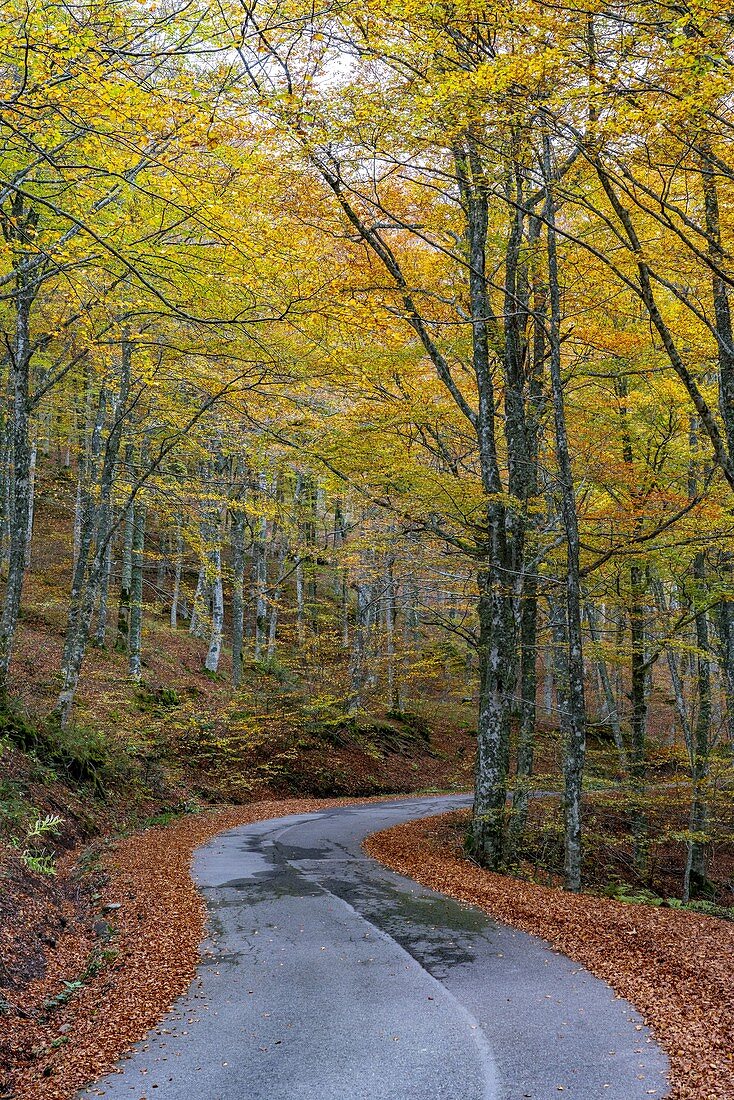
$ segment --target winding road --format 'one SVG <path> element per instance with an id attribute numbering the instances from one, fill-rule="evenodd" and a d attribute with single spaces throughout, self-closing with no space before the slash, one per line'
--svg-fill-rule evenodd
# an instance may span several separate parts
<path id="1" fill-rule="evenodd" d="M 220 835 L 197 851 L 192 871 L 209 907 L 210 933 L 196 980 L 160 1026 L 113 1073 L 79 1095 L 114 1100 L 534 1100 L 565 1096 L 579 1100 L 643 1100 L 665 1096 L 667 1061 L 630 1004 L 616 997 L 608 986 L 537 939 L 494 922 L 483 913 L 432 892 L 370 860 L 360 849 L 364 836 L 398 822 L 439 813 L 470 802 L 464 795 L 351 806 L 243 826 Z"/>

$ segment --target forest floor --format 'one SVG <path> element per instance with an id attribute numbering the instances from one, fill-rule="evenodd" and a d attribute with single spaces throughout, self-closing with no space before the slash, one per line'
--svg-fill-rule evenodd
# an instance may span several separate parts
<path id="1" fill-rule="evenodd" d="M 128 820 L 143 819 L 164 806 L 179 806 L 190 800 L 244 802 L 270 795 L 364 796 L 433 787 L 462 787 L 472 776 L 475 723 L 472 702 L 461 701 L 462 684 L 447 694 L 446 684 L 451 678 L 440 647 L 412 663 L 401 714 L 391 716 L 375 687 L 365 693 L 365 713 L 355 722 L 345 719 L 343 701 L 348 692 L 348 654 L 344 650 L 337 608 L 313 608 L 306 643 L 300 644 L 290 608 L 281 609 L 277 651 L 272 661 L 246 659 L 239 689 L 232 687 L 231 651 L 225 643 L 217 674 L 203 669 L 209 639 L 191 635 L 183 618 L 175 630 L 170 625 L 169 577 L 161 578 L 155 552 L 146 555 L 141 682 L 132 682 L 125 654 L 115 650 L 116 607 L 111 607 L 105 646 L 89 646 L 69 730 L 50 729 L 47 720 L 57 697 L 71 574 L 69 517 L 73 515 L 73 484 L 40 478 L 37 488 L 36 521 L 39 532 L 27 576 L 10 680 L 10 696 L 25 731 L 0 716 L 0 735 L 12 747 L 31 751 L 38 765 L 35 778 L 10 760 L 0 790 L 0 819 L 19 811 L 29 784 L 37 801 L 55 775 L 68 785 L 114 790 Z M 182 587 L 190 595 L 196 585 L 198 560 L 185 560 Z M 375 684 L 385 679 L 376 659 Z M 78 820 L 77 807 L 69 806 L 69 820 Z"/>
<path id="2" fill-rule="evenodd" d="M 85 1029 L 108 1033 L 107 1017 L 83 1020 L 105 987 L 115 997 L 119 973 L 136 974 L 136 935 L 143 953 L 173 918 L 186 940 L 178 943 L 182 968 L 168 967 L 175 987 L 188 980 L 201 930 L 201 909 L 187 875 L 190 850 L 221 828 L 316 803 L 313 798 L 355 798 L 471 787 L 475 746 L 474 703 L 462 697 L 463 671 L 440 645 L 412 668 L 404 714 L 390 714 L 376 697 L 358 721 L 346 721 L 335 703 L 343 686 L 344 658 L 340 637 L 325 625 L 313 629 L 307 649 L 299 652 L 284 614 L 278 659 L 270 664 L 249 662 L 240 691 L 231 689 L 228 653 L 215 677 L 202 669 L 206 642 L 170 625 L 158 594 L 154 559 L 147 570 L 143 678 L 137 685 L 128 678 L 126 657 L 108 646 L 89 650 L 73 724 L 62 732 L 45 721 L 57 691 L 70 568 L 64 509 L 39 486 L 39 516 L 45 527 L 29 572 L 13 670 L 14 712 L 0 715 L 0 998 L 1 1066 L 12 1048 L 15 1068 L 36 1076 L 51 1091 L 18 1092 L 5 1073 L 0 1073 L 0 1098 L 54 1096 L 55 1081 L 63 1089 Z M 626 850 L 615 848 L 614 798 L 607 813 L 602 804 L 592 832 L 594 863 L 607 879 L 634 882 Z M 536 882 L 554 882 L 552 849 L 558 837 L 556 802 L 549 802 L 538 822 L 537 866 L 527 869 Z M 539 735 L 536 782 L 539 789 L 559 789 L 561 745 L 557 732 L 546 726 Z M 590 741 L 588 789 L 612 785 L 616 770 L 608 743 Z M 145 979 L 132 977 L 128 1005 L 133 1029 L 160 1011 L 162 1002 L 153 997 L 148 1011 Z M 654 889 L 674 891 L 683 846 L 672 842 L 655 848 L 668 877 L 659 875 Z M 707 945 L 721 922 L 681 914 L 680 951 L 687 947 L 685 934 Z M 156 851 L 170 855 L 171 892 L 139 853 Z M 729 848 L 721 847 L 713 864 L 723 892 L 734 884 Z M 101 912 L 112 891 L 141 897 L 140 908 Z M 661 836 L 681 828 L 667 797 L 661 805 Z M 668 785 L 678 766 L 662 751 L 654 781 Z M 60 819 L 57 833 L 33 838 L 33 825 L 50 814 Z M 506 892 L 545 889 L 503 878 Z M 457 860 L 457 833 L 448 833 L 447 861 Z M 644 918 L 664 921 L 680 915 L 653 909 Z M 678 1096 L 730 1096 L 731 1092 L 680 1092 Z M 659 955 L 650 941 L 650 982 Z M 546 896 L 560 906 L 565 895 L 553 890 Z M 719 1019 L 720 1009 L 713 994 L 711 1021 Z M 109 860 L 111 851 L 121 854 L 118 870 Z M 689 953 L 695 969 L 698 948 L 694 942 Z M 208 809 L 218 802 L 226 807 L 214 815 Z M 158 891 L 162 908 L 147 898 Z M 659 969 L 670 965 L 663 951 Z"/>
<path id="3" fill-rule="evenodd" d="M 290 799 L 187 815 L 101 847 L 92 866 L 87 862 L 85 874 L 97 887 L 74 905 L 70 897 L 65 922 L 48 954 L 45 972 L 15 995 L 0 1045 L 0 1064 L 8 1067 L 0 1084 L 0 1097 L 16 1100 L 70 1100 L 82 1085 L 101 1076 L 135 1042 L 152 1029 L 156 1035 L 166 1035 L 162 1017 L 177 997 L 187 990 L 200 959 L 199 946 L 204 936 L 205 908 L 189 874 L 193 850 L 222 830 L 272 817 L 319 810 L 344 803 L 339 800 Z M 540 918 L 545 896 L 551 892 L 560 912 L 568 897 L 533 886 L 538 899 L 534 920 L 527 921 L 528 901 L 516 882 L 496 876 L 505 894 L 501 920 L 552 940 Z M 400 858 L 407 865 L 396 868 L 426 882 L 423 871 L 392 850 L 393 837 L 402 837 L 400 826 L 367 840 L 368 853 L 396 866 Z M 456 815 L 450 815 L 437 835 L 440 848 L 427 851 L 420 835 L 417 862 L 426 859 L 427 875 L 444 866 L 445 844 L 456 845 Z M 605 949 L 613 948 L 625 965 L 629 927 L 605 928 Z M 451 883 L 432 881 L 425 884 L 470 901 L 484 900 L 455 894 Z M 728 1097 L 730 1092 L 681 1092 L 675 1096 Z M 585 934 L 593 941 L 599 929 L 587 925 Z M 73 882 L 70 866 L 61 872 Z M 640 1003 L 633 989 L 629 999 Z"/>
<path id="4" fill-rule="evenodd" d="M 187 872 L 193 849 L 223 829 L 277 815 L 323 808 L 344 800 L 270 799 L 244 805 L 156 815 L 123 838 L 124 812 L 107 810 L 105 829 L 95 817 L 96 838 L 83 837 L 88 805 L 63 782 L 43 783 L 36 792 L 28 775 L 26 793 L 49 811 L 59 808 L 68 813 L 74 797 L 77 836 L 65 836 L 70 850 L 59 856 L 56 877 L 29 872 L 12 846 L 4 848 L 0 900 L 0 1067 L 0 1100 L 63 1100 L 91 1073 L 99 1074 L 133 1041 L 154 1025 L 192 976 L 203 931 L 203 907 Z M 673 1069 L 673 1096 L 681 1100 L 730 1100 L 734 1093 L 734 923 L 692 913 L 630 904 L 599 896 L 570 897 L 528 866 L 533 882 L 483 872 L 464 857 L 465 813 L 397 827 L 367 841 L 368 852 L 380 861 L 430 887 L 483 908 L 493 917 L 544 939 L 603 979 L 639 1009 L 670 1056 Z M 543 815 L 557 811 L 554 800 L 535 800 L 532 807 Z M 22 752 L 11 752 L 15 767 L 36 766 Z"/>
<path id="5" fill-rule="evenodd" d="M 129 1042 L 150 1027 L 190 979 L 202 930 L 202 909 L 187 873 L 192 848 L 225 827 L 329 804 L 313 798 L 273 802 L 280 795 L 307 790 L 334 792 L 352 802 L 364 791 L 391 795 L 449 784 L 457 790 L 469 786 L 473 746 L 469 732 L 438 719 L 430 729 L 416 733 L 396 721 L 371 719 L 363 728 L 329 732 L 328 742 L 317 732 L 299 732 L 291 721 L 274 722 L 273 743 L 239 744 L 227 754 L 227 720 L 218 717 L 214 736 L 224 742 L 224 762 L 218 765 L 215 755 L 200 765 L 189 756 L 186 768 L 179 765 L 191 743 L 176 730 L 166 730 L 166 747 L 150 763 L 151 776 L 130 773 L 125 764 L 116 775 L 105 756 L 100 776 L 74 774 L 75 756 L 53 757 L 57 743 L 46 741 L 44 729 L 24 721 L 0 738 L 3 771 L 0 791 L 0 1099 L 70 1096 L 71 1079 L 78 1085 L 92 1066 L 91 1052 L 96 1050 L 100 1069 Z M 57 835 L 28 838 L 34 823 L 48 814 L 62 818 Z M 126 1024 L 112 1024 L 114 1013 L 99 1014 L 97 1004 L 124 1005 Z M 103 910 L 111 892 L 126 899 L 125 914 Z M 268 767 L 268 750 L 277 757 L 280 748 L 288 768 Z M 150 993 L 145 973 L 158 983 L 157 959 L 165 980 Z M 247 777 L 248 784 L 232 789 L 231 775 Z M 207 801 L 225 801 L 230 793 L 230 805 L 211 810 Z M 19 742 L 38 733 L 38 743 L 21 748 Z M 38 867 L 36 860 L 45 860 L 53 873 Z"/>
<path id="6" fill-rule="evenodd" d="M 327 623 L 315 624 L 307 649 L 300 653 L 284 612 L 277 659 L 270 663 L 248 661 L 239 691 L 231 686 L 231 657 L 226 648 L 216 676 L 203 670 L 207 641 L 191 635 L 184 624 L 172 631 L 158 591 L 155 559 L 146 570 L 142 681 L 130 680 L 125 653 L 115 652 L 111 631 L 105 647 L 92 647 L 86 660 L 72 724 L 63 731 L 47 719 L 57 693 L 70 576 L 68 508 L 42 483 L 39 487 L 38 523 L 43 525 L 28 575 L 11 679 L 12 710 L 0 712 L 0 1034 L 43 1032 L 44 999 L 56 1013 L 97 970 L 104 970 L 117 945 L 95 936 L 107 872 L 101 870 L 107 845 L 155 822 L 195 832 L 209 816 L 197 811 L 222 804 L 234 822 L 254 820 L 264 800 L 288 798 L 357 798 L 435 789 L 466 789 L 471 783 L 475 743 L 471 704 L 445 698 L 440 656 L 416 671 L 410 696 L 418 701 L 399 715 L 388 714 L 378 698 L 356 721 L 346 719 L 337 704 L 346 671 L 341 639 Z M 34 828 L 48 816 L 59 820 L 55 829 L 34 837 Z M 54 1051 L 64 1052 L 67 1036 L 58 1034 Z M 46 1050 L 41 1036 L 27 1050 Z M 3 1084 L 0 1072 L 0 1099 L 13 1094 Z M 195 562 L 186 583 L 195 584 Z"/>
<path id="7" fill-rule="evenodd" d="M 619 902 L 605 897 L 570 895 L 561 890 L 484 871 L 466 857 L 463 847 L 468 814 L 461 812 L 402 824 L 368 838 L 366 851 L 382 863 L 428 887 L 481 908 L 496 919 L 546 940 L 551 946 L 587 968 L 635 1006 L 653 1030 L 671 1060 L 671 1096 L 677 1100 L 731 1100 L 734 1096 L 734 923 L 692 913 Z"/>
<path id="8" fill-rule="evenodd" d="M 26 927 L 44 929 L 45 955 L 35 978 L 2 989 L 0 1043 L 0 1099 L 7 1100 L 69 1100 L 82 1085 L 108 1071 L 123 1052 L 157 1025 L 172 1002 L 188 988 L 199 960 L 199 945 L 204 936 L 205 908 L 189 874 L 193 850 L 225 829 L 274 817 L 325 809 L 344 800 L 286 799 L 191 814 L 96 847 L 81 866 L 69 858 L 58 870 L 63 902 L 58 907 L 55 920 L 49 920 L 48 898 L 35 891 L 27 897 L 22 915 Z M 13 926 L 0 922 L 0 958 L 14 958 L 19 945 Z"/>
<path id="9" fill-rule="evenodd" d="M 128 837 L 119 837 L 122 818 L 111 813 L 104 834 L 80 840 L 59 858 L 56 877 L 30 873 L 12 847 L 5 849 L 4 889 L 0 898 L 0 1013 L 3 1017 L 0 1065 L 12 1067 L 0 1076 L 0 1100 L 63 1100 L 90 1075 L 102 1073 L 122 1051 L 152 1026 L 191 979 L 203 930 L 203 906 L 188 876 L 192 850 L 223 829 L 277 815 L 323 808 L 341 800 L 287 799 L 173 814 L 165 811 Z M 389 866 L 454 897 L 477 904 L 498 919 L 539 936 L 604 979 L 641 1011 L 670 1055 L 674 1073 L 672 1096 L 694 1100 L 734 1098 L 734 997 L 734 924 L 706 916 L 627 904 L 595 896 L 572 897 L 557 888 L 482 872 L 463 856 L 466 815 L 455 814 L 443 819 L 395 828 L 368 841 L 368 851 Z M 43 785 L 44 809 L 69 808 L 69 787 Z M 83 799 L 79 796 L 78 820 L 83 822 Z"/>

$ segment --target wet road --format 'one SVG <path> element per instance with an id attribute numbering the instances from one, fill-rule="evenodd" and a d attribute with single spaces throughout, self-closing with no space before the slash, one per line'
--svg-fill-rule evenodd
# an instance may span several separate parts
<path id="1" fill-rule="evenodd" d="M 243 826 L 220 835 L 196 853 L 193 872 L 209 908 L 210 932 L 197 978 L 160 1027 L 112 1074 L 80 1095 L 115 1100 L 547 1100 L 563 1095 L 576 1100 L 640 1100 L 664 1096 L 667 1062 L 633 1009 L 601 982 L 539 940 L 496 923 L 481 912 L 431 892 L 369 860 L 360 849 L 364 836 L 400 821 L 440 812 L 470 802 L 464 795 L 355 806 Z"/>

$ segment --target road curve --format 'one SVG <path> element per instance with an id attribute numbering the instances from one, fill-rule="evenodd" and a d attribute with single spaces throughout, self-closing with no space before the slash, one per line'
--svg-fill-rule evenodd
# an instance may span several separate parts
<path id="1" fill-rule="evenodd" d="M 368 859 L 360 848 L 365 835 L 399 822 L 438 813 L 470 801 L 463 795 L 341 807 L 320 813 L 265 821 L 224 832 L 196 852 L 192 871 L 208 905 L 210 934 L 196 979 L 165 1020 L 115 1071 L 79 1095 L 110 1100 L 549 1100 L 564 1095 L 575 1100 L 643 1100 L 665 1096 L 667 1061 L 630 1005 L 615 996 L 608 986 L 537 939 L 494 922 L 482 912 L 432 892 Z"/>

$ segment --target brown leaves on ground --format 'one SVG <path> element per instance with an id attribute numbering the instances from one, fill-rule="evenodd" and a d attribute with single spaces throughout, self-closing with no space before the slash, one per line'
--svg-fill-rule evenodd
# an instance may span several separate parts
<path id="1" fill-rule="evenodd" d="M 681 1100 L 734 1100 L 734 924 L 676 911 L 629 905 L 602 898 L 577 896 L 483 871 L 464 858 L 456 841 L 458 813 L 402 825 L 370 837 L 365 846 L 370 855 L 427 886 L 480 907 L 499 920 L 540 937 L 606 981 L 640 1010 L 671 1058 L 671 1097 Z M 168 826 L 150 829 L 119 842 L 104 860 L 110 880 L 100 903 L 120 903 L 121 907 L 106 918 L 115 926 L 115 958 L 44 1021 L 38 1007 L 83 973 L 95 940 L 72 920 L 47 959 L 47 973 L 14 1000 L 21 1012 L 3 1023 L 9 1025 L 16 1061 L 12 1095 L 21 1100 L 68 1100 L 79 1087 L 108 1071 L 121 1054 L 151 1029 L 179 995 L 185 992 L 195 972 L 206 912 L 188 872 L 193 850 L 224 829 L 268 818 L 323 809 L 341 802 L 303 799 L 265 802 L 219 812 L 188 816 Z"/>
<path id="2" fill-rule="evenodd" d="M 464 857 L 457 842 L 456 824 L 466 816 L 456 813 L 400 825 L 370 837 L 364 846 L 370 855 L 389 867 L 411 877 L 426 886 L 479 907 L 496 919 L 539 937 L 604 980 L 639 1010 L 668 1054 L 672 1065 L 670 1096 L 679 1100 L 727 1100 L 734 1097 L 734 924 L 681 911 L 627 904 L 587 895 L 570 895 L 559 889 L 540 886 L 482 870 Z"/>
<path id="3" fill-rule="evenodd" d="M 338 800 L 293 799 L 258 803 L 217 812 L 190 815 L 164 827 L 151 828 L 118 842 L 104 859 L 104 869 L 110 880 L 98 905 L 119 904 L 120 908 L 104 915 L 115 930 L 108 946 L 114 946 L 116 956 L 95 976 L 88 976 L 66 1005 L 53 1009 L 44 1020 L 43 1002 L 65 990 L 64 982 L 74 982 L 83 974 L 96 943 L 90 929 L 79 926 L 72 916 L 67 930 L 47 956 L 45 977 L 31 984 L 12 1000 L 19 1011 L 0 1023 L 8 1029 L 4 1052 L 14 1063 L 5 1082 L 6 1095 L 22 1100 L 66 1100 L 84 1085 L 108 1071 L 123 1052 L 152 1029 L 177 997 L 185 992 L 195 973 L 204 932 L 205 908 L 189 874 L 193 850 L 222 831 L 243 824 L 343 804 Z"/>

